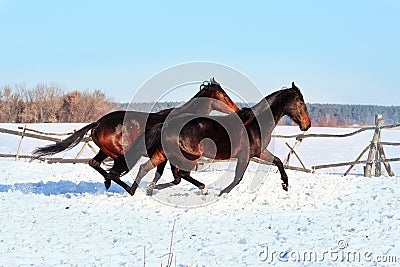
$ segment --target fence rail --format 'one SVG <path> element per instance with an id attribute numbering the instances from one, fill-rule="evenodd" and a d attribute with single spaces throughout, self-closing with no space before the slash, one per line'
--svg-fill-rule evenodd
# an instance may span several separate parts
<path id="1" fill-rule="evenodd" d="M 387 159 L 384 151 L 383 146 L 400 146 L 400 143 L 392 142 L 381 142 L 381 131 L 384 129 L 391 129 L 400 127 L 400 124 L 384 125 L 384 120 L 381 114 L 377 114 L 375 117 L 375 126 L 364 127 L 355 131 L 344 134 L 306 134 L 290 135 L 272 135 L 276 138 L 295 138 L 296 140 L 295 148 L 298 148 L 303 140 L 307 138 L 344 138 L 353 136 L 369 130 L 374 130 L 374 134 L 371 143 L 366 147 L 354 161 L 350 162 L 343 162 L 319 165 L 312 166 L 310 171 L 314 172 L 320 169 L 338 167 L 349 166 L 348 170 L 342 175 L 346 176 L 356 164 L 365 164 L 364 171 L 364 177 L 371 177 L 371 172 L 374 164 L 375 166 L 375 176 L 381 176 L 381 164 L 383 163 L 389 176 L 393 176 L 395 175 L 391 168 L 389 162 L 399 162 L 400 158 Z M 290 155 L 295 154 L 301 163 L 300 157 L 295 153 L 294 149 L 291 149 L 288 154 L 283 164 L 289 164 Z M 360 160 L 367 151 L 369 151 L 367 160 Z"/>
<path id="2" fill-rule="evenodd" d="M 55 133 L 45 132 L 33 129 L 28 128 L 20 126 L 17 128 L 21 130 L 29 131 L 43 135 L 60 136 L 64 136 L 73 134 L 76 131 L 65 133 Z"/>
<path id="3" fill-rule="evenodd" d="M 375 130 L 377 126 L 367 126 L 353 132 L 344 134 L 307 134 L 287 135 L 272 135 L 272 137 L 279 138 L 285 138 L 289 139 L 296 138 L 296 140 L 302 140 L 306 138 L 342 138 L 353 136 L 362 132 L 370 130 Z M 379 127 L 382 129 L 389 129 L 396 128 L 400 127 L 400 124 L 393 124 L 395 125 L 389 125 Z"/>
<path id="4" fill-rule="evenodd" d="M 15 158 L 16 160 L 20 158 L 29 159 L 35 158 L 31 155 L 20 155 L 20 150 L 24 137 L 27 137 L 47 141 L 55 142 L 59 142 L 63 140 L 62 138 L 52 137 L 53 136 L 64 136 L 72 134 L 74 132 L 68 133 L 53 133 L 43 132 L 28 128 L 24 127 L 19 127 L 17 128 L 23 131 L 18 131 L 2 128 L 0 128 L 0 133 L 10 134 L 13 135 L 20 136 L 21 138 L 19 142 L 16 154 L 4 154 L 0 153 L 0 157 L 7 158 Z M 91 159 L 81 159 L 79 158 L 82 154 L 86 147 L 90 148 L 96 155 L 98 153 L 89 142 L 92 140 L 90 137 L 86 136 L 79 142 L 84 143 L 81 149 L 76 156 L 75 159 L 51 158 L 38 158 L 38 160 L 46 161 L 49 163 L 57 163 L 55 162 L 64 163 L 86 163 Z M 35 132 L 33 133 L 26 132 L 28 131 Z"/>
<path id="5" fill-rule="evenodd" d="M 59 142 L 63 139 L 53 137 L 40 135 L 36 134 L 27 133 L 27 132 L 11 130 L 2 128 L 0 128 L 0 133 L 4 133 L 8 134 L 15 135 L 23 137 L 29 137 L 37 139 L 49 141 L 55 142 Z"/>

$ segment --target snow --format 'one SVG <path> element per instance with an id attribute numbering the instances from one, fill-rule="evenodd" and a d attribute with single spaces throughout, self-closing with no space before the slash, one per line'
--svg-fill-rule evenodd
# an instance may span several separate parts
<path id="1" fill-rule="evenodd" d="M 166 266 L 168 256 L 161 257 L 169 252 L 172 227 L 175 219 L 175 227 L 172 246 L 174 255 L 173 266 L 195 266 L 265 266 L 269 264 L 295 266 L 301 265 L 334 266 L 339 265 L 394 266 L 396 263 L 389 263 L 389 256 L 397 256 L 397 264 L 400 262 L 400 180 L 398 176 L 394 177 L 364 178 L 361 165 L 356 167 L 347 177 L 341 177 L 346 167 L 321 170 L 314 174 L 288 171 L 290 188 L 288 192 L 282 191 L 280 177 L 275 167 L 260 166 L 252 162 L 242 181 L 230 194 L 216 197 L 225 184 L 233 179 L 234 164 L 218 163 L 210 165 L 207 171 L 193 172 L 193 176 L 206 184 L 211 194 L 203 197 L 197 188 L 183 181 L 178 186 L 155 192 L 153 197 L 146 196 L 144 191 L 147 184 L 153 177 L 154 171 L 145 178 L 136 194 L 132 198 L 114 183 L 107 193 L 104 188 L 102 177 L 87 164 L 51 164 L 10 159 L 0 159 L 0 211 L 1 215 L 0 242 L 0 266 L 17 266 L 22 265 L 45 266 L 73 265 L 84 266 L 144 266 Z M 356 136 L 342 139 L 305 139 L 297 151 L 306 166 L 354 160 L 372 137 L 372 132 L 368 131 Z M 28 126 L 35 129 L 56 132 L 67 132 L 81 127 L 85 124 L 37 124 Z M 20 138 L 0 133 L 0 153 L 15 153 Z M 294 144 L 294 139 L 276 139 L 270 147 L 282 160 L 288 150 L 284 143 Z M 25 137 L 22 144 L 22 154 L 28 154 L 37 146 L 49 143 Z M 346 133 L 357 129 L 327 128 L 310 128 L 310 133 Z M 384 130 L 382 140 L 398 142 L 398 130 Z M 299 134 L 298 128 L 279 126 L 274 133 L 281 134 Z M 294 257 L 315 251 L 318 260 L 301 260 Z M 388 157 L 398 157 L 399 148 L 385 148 Z M 54 156 L 73 157 L 80 150 L 79 146 L 73 150 Z M 134 168 L 123 180 L 132 182 L 138 169 Z M 172 176 L 167 168 L 161 182 L 172 180 Z M 391 163 L 395 174 L 400 174 L 400 163 Z M 17 124 L 1 124 L 0 127 L 16 130 Z M 358 253 L 361 259 L 347 260 L 351 253 Z M 87 149 L 83 157 L 93 157 L 93 153 Z M 296 159 L 292 158 L 291 164 L 298 165 Z"/>

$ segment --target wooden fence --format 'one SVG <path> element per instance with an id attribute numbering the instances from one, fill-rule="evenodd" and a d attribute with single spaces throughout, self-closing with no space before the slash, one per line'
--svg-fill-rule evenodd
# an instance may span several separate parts
<path id="1" fill-rule="evenodd" d="M 296 139 L 295 143 L 292 148 L 286 141 L 285 143 L 289 151 L 283 162 L 286 169 L 313 173 L 318 170 L 328 168 L 350 166 L 343 175 L 347 175 L 356 164 L 364 164 L 364 177 L 371 177 L 372 169 L 375 168 L 375 176 L 380 176 L 382 173 L 382 163 L 390 177 L 395 175 L 390 165 L 390 162 L 400 162 L 400 158 L 387 158 L 384 150 L 384 146 L 400 146 L 400 143 L 388 142 L 381 141 L 381 131 L 384 129 L 390 129 L 400 127 L 400 124 L 390 125 L 384 125 L 384 121 L 381 115 L 376 115 L 375 122 L 375 126 L 364 127 L 353 132 L 344 134 L 309 134 L 305 133 L 296 135 L 273 135 L 274 138 Z M 366 146 L 355 160 L 350 162 L 341 162 L 312 166 L 307 169 L 296 150 L 306 138 L 344 138 L 356 135 L 369 130 L 374 131 L 371 143 Z M 18 159 L 21 158 L 32 158 L 32 155 L 21 155 L 20 150 L 24 137 L 34 138 L 47 141 L 58 142 L 63 139 L 53 136 L 66 136 L 73 133 L 53 133 L 43 132 L 28 128 L 26 127 L 19 127 L 19 131 L 0 128 L 0 133 L 16 135 L 21 137 L 16 154 L 0 154 L 0 157 L 5 157 Z M 91 138 L 87 136 L 80 142 L 84 143 L 74 159 L 58 158 L 38 158 L 41 160 L 51 163 L 86 163 L 91 159 L 87 158 L 80 158 L 85 149 L 89 148 L 93 153 L 97 154 L 97 150 L 90 144 Z M 205 164 L 213 162 L 228 162 L 228 160 L 224 161 L 213 160 L 205 158 L 201 158 L 195 170 L 200 171 Z M 293 156 L 297 158 L 301 166 L 293 166 L 289 165 L 290 160 Z M 267 164 L 272 164 L 257 158 L 251 160 L 261 164 Z M 361 159 L 368 151 L 368 156 L 366 160 Z"/>
<path id="2" fill-rule="evenodd" d="M 388 142 L 382 142 L 381 137 L 381 131 L 384 129 L 391 129 L 400 127 L 400 124 L 388 125 L 384 126 L 384 120 L 380 114 L 375 116 L 375 126 L 364 127 L 350 133 L 342 134 L 310 134 L 306 133 L 295 135 L 273 135 L 274 138 L 297 139 L 292 148 L 286 141 L 285 144 L 289 149 L 289 151 L 283 162 L 286 169 L 301 171 L 309 173 L 313 173 L 318 170 L 322 169 L 347 166 L 350 166 L 343 175 L 346 176 L 355 165 L 362 164 L 364 165 L 364 177 L 371 177 L 372 168 L 375 167 L 375 176 L 379 177 L 382 173 L 381 165 L 383 164 L 389 176 L 393 176 L 395 175 L 390 165 L 390 162 L 400 162 L 400 158 L 386 158 L 384 150 L 384 146 L 400 146 L 400 143 Z M 306 138 L 344 138 L 356 135 L 366 131 L 370 131 L 374 129 L 374 132 L 371 143 L 365 147 L 354 161 L 332 163 L 320 165 L 315 165 L 307 168 L 296 151 L 296 150 Z M 225 161 L 202 159 L 196 170 L 200 170 L 205 163 L 216 162 L 228 162 Z M 294 156 L 297 158 L 301 166 L 298 167 L 289 165 L 290 159 Z M 257 158 L 253 158 L 252 161 L 264 164 L 272 164 Z M 367 160 L 360 160 L 368 150 L 369 152 Z"/>
<path id="3" fill-rule="evenodd" d="M 56 142 L 60 142 L 64 138 L 53 137 L 56 136 L 66 136 L 71 134 L 74 132 L 66 133 L 52 133 L 44 132 L 33 129 L 28 128 L 25 126 L 23 127 L 18 127 L 19 131 L 12 130 L 0 128 L 0 133 L 15 135 L 21 137 L 18 146 L 16 154 L 6 154 L 0 153 L 0 157 L 9 158 L 14 158 L 17 160 L 20 158 L 29 159 L 33 159 L 33 155 L 21 155 L 20 153 L 22 144 L 25 137 L 33 138 L 41 140 Z M 98 153 L 94 147 L 89 143 L 92 140 L 88 135 L 81 140 L 83 144 L 81 148 L 77 154 L 74 159 L 56 158 L 38 158 L 38 160 L 45 161 L 49 163 L 86 163 L 91 159 L 87 158 L 80 158 L 85 149 L 89 148 L 96 154 Z"/>
<path id="4" fill-rule="evenodd" d="M 343 175 L 346 176 L 356 164 L 365 164 L 364 169 L 364 177 L 371 177 L 372 168 L 375 167 L 375 176 L 379 177 L 382 173 L 381 165 L 383 164 L 389 176 L 393 176 L 395 175 L 390 165 L 390 162 L 400 162 L 400 158 L 392 158 L 388 159 L 384 151 L 384 146 L 400 146 L 400 143 L 388 142 L 382 142 L 381 137 L 381 131 L 384 129 L 391 129 L 400 127 L 400 124 L 388 125 L 384 126 L 384 120 L 381 114 L 375 115 L 375 126 L 365 127 L 350 133 L 344 134 L 304 134 L 284 136 L 285 135 L 275 135 L 276 138 L 296 138 L 296 143 L 292 149 L 286 142 L 286 144 L 291 149 L 284 161 L 285 166 L 289 164 L 290 157 L 294 154 L 302 165 L 302 170 L 304 171 L 313 173 L 317 170 L 336 167 L 349 166 L 349 167 Z M 371 142 L 365 147 L 354 161 L 348 162 L 342 162 L 319 165 L 314 165 L 308 170 L 304 165 L 295 150 L 295 149 L 299 147 L 303 140 L 310 138 L 344 138 L 356 135 L 368 130 L 374 130 L 374 133 Z M 367 160 L 360 160 L 367 151 L 369 151 Z"/>

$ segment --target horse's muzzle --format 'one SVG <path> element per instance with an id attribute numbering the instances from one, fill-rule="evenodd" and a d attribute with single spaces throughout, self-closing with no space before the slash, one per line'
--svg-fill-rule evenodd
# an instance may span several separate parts
<path id="1" fill-rule="evenodd" d="M 302 122 L 300 125 L 301 132 L 302 131 L 307 131 L 311 126 L 311 121 L 309 120 L 305 122 Z"/>

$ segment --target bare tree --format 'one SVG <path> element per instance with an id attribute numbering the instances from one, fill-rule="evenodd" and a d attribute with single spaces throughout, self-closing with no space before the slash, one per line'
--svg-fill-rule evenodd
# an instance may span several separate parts
<path id="1" fill-rule="evenodd" d="M 28 89 L 23 85 L 18 85 L 14 88 L 7 86 L 0 88 L 0 122 L 16 122 L 29 123 L 36 122 L 40 123 L 47 122 L 87 122 L 96 120 L 105 114 L 119 107 L 119 104 L 113 102 L 106 97 L 105 94 L 96 89 L 94 92 L 87 92 L 74 91 L 66 93 L 62 87 L 54 84 L 38 84 L 32 89 Z"/>

